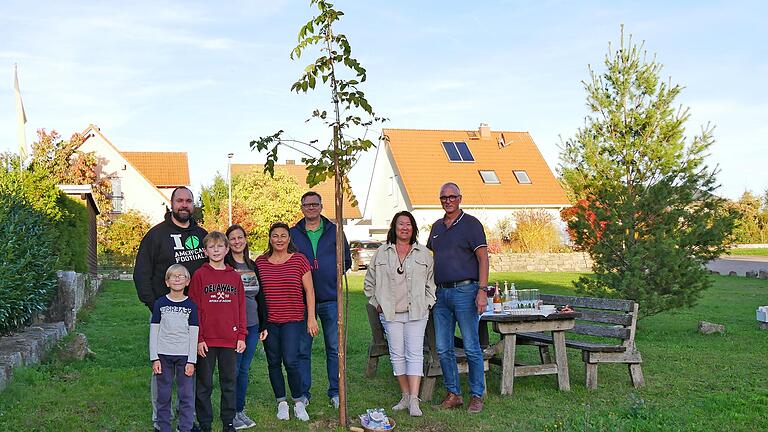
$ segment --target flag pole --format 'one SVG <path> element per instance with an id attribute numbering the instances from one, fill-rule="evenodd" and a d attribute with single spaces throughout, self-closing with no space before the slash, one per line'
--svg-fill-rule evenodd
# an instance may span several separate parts
<path id="1" fill-rule="evenodd" d="M 15 100 L 17 120 L 17 135 L 19 143 L 19 153 L 22 163 L 27 160 L 28 155 L 26 141 L 25 124 L 27 123 L 27 119 L 22 99 L 19 85 L 17 64 L 14 62 L 14 80 L 13 87 Z"/>

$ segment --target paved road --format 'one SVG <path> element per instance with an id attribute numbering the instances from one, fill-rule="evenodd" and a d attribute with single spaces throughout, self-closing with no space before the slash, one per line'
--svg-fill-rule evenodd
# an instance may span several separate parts
<path id="1" fill-rule="evenodd" d="M 747 271 L 755 271 L 764 270 L 768 271 L 768 257 L 764 256 L 728 256 L 726 257 L 714 260 L 707 264 L 708 270 L 716 271 L 723 275 L 727 275 L 730 271 L 734 271 L 741 276 L 745 276 Z"/>

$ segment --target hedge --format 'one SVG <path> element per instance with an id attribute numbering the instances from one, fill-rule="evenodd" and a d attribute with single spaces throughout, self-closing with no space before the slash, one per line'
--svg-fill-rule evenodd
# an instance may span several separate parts
<path id="1" fill-rule="evenodd" d="M 18 194 L 12 194 L 5 190 L 0 190 L 0 236 L 3 240 L 0 244 L 0 256 L 5 257 L 0 265 L 0 329 L 0 333 L 6 333 L 29 322 L 34 314 L 45 309 L 57 287 L 57 278 L 55 272 L 57 260 L 53 252 L 53 226 L 43 213 L 35 209 Z"/>

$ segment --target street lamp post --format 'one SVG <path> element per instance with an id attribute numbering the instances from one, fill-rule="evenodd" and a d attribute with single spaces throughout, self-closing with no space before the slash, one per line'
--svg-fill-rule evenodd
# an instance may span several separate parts
<path id="1" fill-rule="evenodd" d="M 228 153 L 228 212 L 228 219 L 229 223 L 228 227 L 232 225 L 232 175 L 231 164 L 234 153 Z"/>

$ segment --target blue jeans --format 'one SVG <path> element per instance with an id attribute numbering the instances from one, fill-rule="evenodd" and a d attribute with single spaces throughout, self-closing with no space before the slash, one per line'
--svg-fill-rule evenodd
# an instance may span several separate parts
<path id="1" fill-rule="evenodd" d="M 443 375 L 444 385 L 449 392 L 459 395 L 461 394 L 458 371 L 454 348 L 454 336 L 456 323 L 458 323 L 464 346 L 469 368 L 469 382 L 471 395 L 481 397 L 485 392 L 484 375 L 484 363 L 479 338 L 479 318 L 475 301 L 478 290 L 478 284 L 474 283 L 453 288 L 437 289 L 437 300 L 433 310 L 433 315 L 436 338 L 436 346 Z"/>
<path id="2" fill-rule="evenodd" d="M 338 359 L 338 347 L 337 302 L 334 300 L 318 303 L 316 305 L 316 315 L 320 325 L 322 326 L 325 347 L 326 363 L 326 368 L 329 385 L 327 393 L 329 399 L 339 395 L 338 368 L 339 364 Z M 310 390 L 312 382 L 311 371 L 311 355 L 313 338 L 305 331 L 302 337 L 299 350 L 303 394 L 308 399 L 312 398 Z"/>
<path id="3" fill-rule="evenodd" d="M 237 354 L 237 360 L 236 369 L 237 373 L 236 396 L 236 412 L 240 412 L 244 410 L 247 387 L 249 382 L 249 369 L 255 353 L 259 339 L 259 326 L 255 325 L 247 328 L 248 334 L 245 341 L 246 345 L 245 352 Z"/>
<path id="4" fill-rule="evenodd" d="M 265 351 L 268 364 L 269 379 L 275 396 L 278 402 L 286 400 L 286 391 L 282 367 L 285 367 L 289 386 L 293 400 L 303 400 L 301 381 L 302 377 L 300 372 L 297 340 L 300 340 L 302 333 L 306 333 L 306 321 L 297 321 L 280 324 L 267 323 L 268 335 L 264 342 Z"/>

